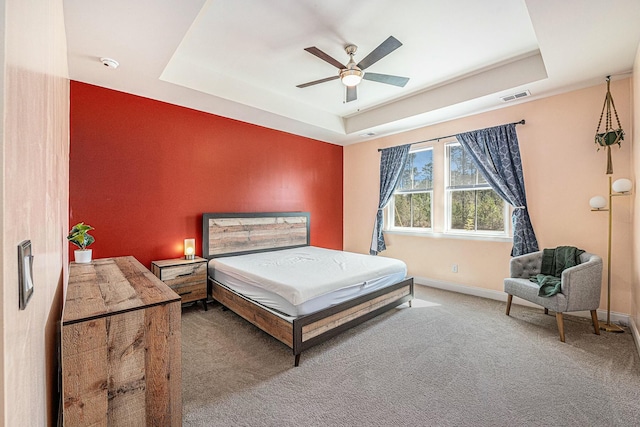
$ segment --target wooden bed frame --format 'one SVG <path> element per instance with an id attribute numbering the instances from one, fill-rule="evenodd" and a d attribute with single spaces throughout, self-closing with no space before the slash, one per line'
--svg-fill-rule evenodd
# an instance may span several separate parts
<path id="1" fill-rule="evenodd" d="M 327 340 L 342 332 L 379 315 L 405 302 L 411 303 L 413 296 L 413 278 L 408 278 L 384 288 L 314 313 L 294 318 L 286 318 L 276 312 L 233 291 L 208 277 L 211 297 L 226 307 L 291 348 L 294 355 L 294 365 L 298 367 L 302 351 Z M 309 245 L 309 213 L 293 212 L 279 212 L 275 213 L 203 213 L 203 256 L 208 259 L 219 257 L 299 247 Z"/>

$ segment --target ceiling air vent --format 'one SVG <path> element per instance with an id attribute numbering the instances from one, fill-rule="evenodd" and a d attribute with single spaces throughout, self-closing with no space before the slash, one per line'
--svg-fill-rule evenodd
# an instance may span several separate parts
<path id="1" fill-rule="evenodd" d="M 526 90 L 521 92 L 514 94 L 501 97 L 500 98 L 503 102 L 507 102 L 519 99 L 525 97 L 530 96 L 531 94 L 529 90 Z"/>

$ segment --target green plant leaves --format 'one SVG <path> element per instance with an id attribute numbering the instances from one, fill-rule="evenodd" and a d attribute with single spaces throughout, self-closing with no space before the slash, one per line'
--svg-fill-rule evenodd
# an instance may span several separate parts
<path id="1" fill-rule="evenodd" d="M 95 228 L 87 224 L 84 224 L 84 222 L 80 222 L 72 227 L 67 237 L 68 241 L 79 247 L 80 249 L 84 250 L 90 245 L 95 242 L 95 238 L 87 232 Z"/>

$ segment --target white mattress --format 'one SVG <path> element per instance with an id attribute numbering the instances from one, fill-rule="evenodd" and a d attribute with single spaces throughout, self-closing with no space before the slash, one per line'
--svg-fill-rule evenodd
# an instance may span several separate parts
<path id="1" fill-rule="evenodd" d="M 259 303 L 290 316 L 298 316 L 308 314 L 398 282 L 406 277 L 406 263 L 396 259 L 304 246 L 306 247 L 211 259 L 209 263 L 209 276 L 233 290 Z"/>

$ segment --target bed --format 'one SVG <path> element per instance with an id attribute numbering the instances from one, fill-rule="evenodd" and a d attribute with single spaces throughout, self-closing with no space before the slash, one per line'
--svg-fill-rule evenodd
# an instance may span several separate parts
<path id="1" fill-rule="evenodd" d="M 329 339 L 346 330 L 404 303 L 410 303 L 413 298 L 413 278 L 406 278 L 406 265 L 399 260 L 325 249 L 310 246 L 310 214 L 305 212 L 277 212 L 273 213 L 203 213 L 203 256 L 208 259 L 208 276 L 209 292 L 212 298 L 292 349 L 294 357 L 294 366 L 298 366 L 302 351 Z"/>

